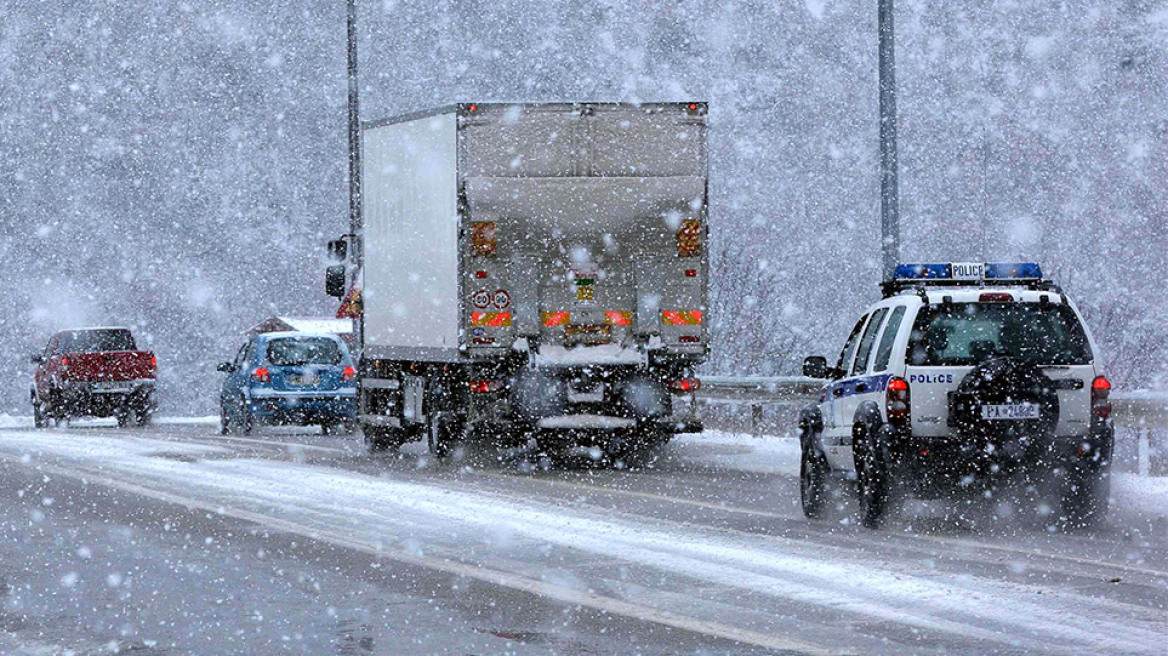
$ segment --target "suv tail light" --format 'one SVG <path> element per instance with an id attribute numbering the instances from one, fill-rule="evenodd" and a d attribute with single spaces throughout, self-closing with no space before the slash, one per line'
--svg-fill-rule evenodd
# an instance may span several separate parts
<path id="1" fill-rule="evenodd" d="M 252 378 L 257 381 L 267 383 L 271 381 L 269 370 L 265 367 L 257 367 L 252 373 Z"/>
<path id="2" fill-rule="evenodd" d="M 701 389 L 701 381 L 697 378 L 684 378 L 682 379 L 674 380 L 669 383 L 670 389 L 675 392 L 678 393 L 697 391 Z"/>
<path id="3" fill-rule="evenodd" d="M 496 392 L 502 390 L 505 383 L 501 380 L 473 380 L 468 382 L 469 389 L 473 393 L 487 393 Z"/>
<path id="4" fill-rule="evenodd" d="M 342 378 L 343 382 L 348 382 L 354 380 L 356 377 L 356 370 L 351 366 L 346 366 L 342 373 Z"/>
<path id="5" fill-rule="evenodd" d="M 908 382 L 904 378 L 894 377 L 889 380 L 886 390 L 886 414 L 888 423 L 899 428 L 907 427 L 910 422 L 910 390 Z"/>
<path id="6" fill-rule="evenodd" d="M 1091 392 L 1092 406 L 1092 413 L 1102 419 L 1108 419 L 1111 414 L 1112 406 L 1110 400 L 1111 382 L 1104 376 L 1098 376 L 1093 380 Z"/>

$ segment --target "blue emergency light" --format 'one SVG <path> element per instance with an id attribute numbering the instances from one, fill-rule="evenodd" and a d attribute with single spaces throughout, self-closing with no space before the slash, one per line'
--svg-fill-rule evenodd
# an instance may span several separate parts
<path id="1" fill-rule="evenodd" d="M 926 263 L 924 264 L 901 264 L 894 269 L 893 279 L 899 281 L 934 280 L 955 281 L 1010 280 L 1014 281 L 1025 280 L 1042 280 L 1043 274 L 1038 263 Z"/>

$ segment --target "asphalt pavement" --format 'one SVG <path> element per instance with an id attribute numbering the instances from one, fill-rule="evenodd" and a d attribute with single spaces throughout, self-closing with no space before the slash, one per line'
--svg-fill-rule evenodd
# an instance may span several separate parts
<path id="1" fill-rule="evenodd" d="M 1066 533 L 1041 516 L 1002 512 L 1002 505 L 957 499 L 906 506 L 883 531 L 858 527 L 845 501 L 830 521 L 808 522 L 799 515 L 797 483 L 788 468 L 734 467 L 735 448 L 681 440 L 633 463 L 594 462 L 586 451 L 554 462 L 533 454 L 471 449 L 438 463 L 413 444 L 398 454 L 369 456 L 357 436 L 325 436 L 292 429 L 267 429 L 245 436 L 220 436 L 211 424 L 188 424 L 129 429 L 89 426 L 47 430 L 0 429 L 0 653 L 613 654 L 933 654 L 1159 654 L 1168 635 L 1168 531 L 1162 518 L 1117 509 L 1107 527 Z"/>

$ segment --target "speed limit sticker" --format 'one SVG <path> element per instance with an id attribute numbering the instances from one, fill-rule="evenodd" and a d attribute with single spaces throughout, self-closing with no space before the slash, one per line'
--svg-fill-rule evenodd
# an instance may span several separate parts
<path id="1" fill-rule="evenodd" d="M 494 295 L 494 304 L 496 308 L 501 309 L 507 308 L 511 304 L 511 299 L 508 293 L 504 290 L 497 290 Z"/>
<path id="2" fill-rule="evenodd" d="M 479 309 L 487 308 L 491 303 L 491 295 L 487 290 L 483 289 L 474 293 L 472 297 L 473 306 Z"/>

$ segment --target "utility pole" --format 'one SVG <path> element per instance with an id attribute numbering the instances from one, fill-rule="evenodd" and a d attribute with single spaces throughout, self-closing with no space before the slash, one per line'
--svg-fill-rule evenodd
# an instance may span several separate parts
<path id="1" fill-rule="evenodd" d="M 356 0 L 347 0 L 347 73 L 348 95 L 348 136 L 349 206 L 351 242 L 350 246 L 355 260 L 360 255 L 361 241 L 359 237 L 362 225 L 361 207 L 360 159 L 359 100 L 359 88 L 357 50 L 357 9 Z"/>
<path id="2" fill-rule="evenodd" d="M 899 258 L 900 233 L 899 228 L 898 185 L 897 120 L 894 44 L 893 0 L 878 0 L 879 64 L 879 95 L 881 211 L 882 279 L 890 281 Z"/>
<path id="3" fill-rule="evenodd" d="M 347 0 L 347 38 L 348 140 L 349 214 L 350 221 L 349 238 L 349 261 L 357 263 L 363 262 L 363 225 L 361 209 L 359 89 L 357 49 L 357 0 Z M 354 334 L 356 339 L 354 356 L 360 361 L 363 352 L 364 334 L 363 311 L 354 320 Z M 362 274 L 356 266 L 349 267 L 352 277 L 350 284 L 353 288 L 361 284 L 357 277 Z"/>

